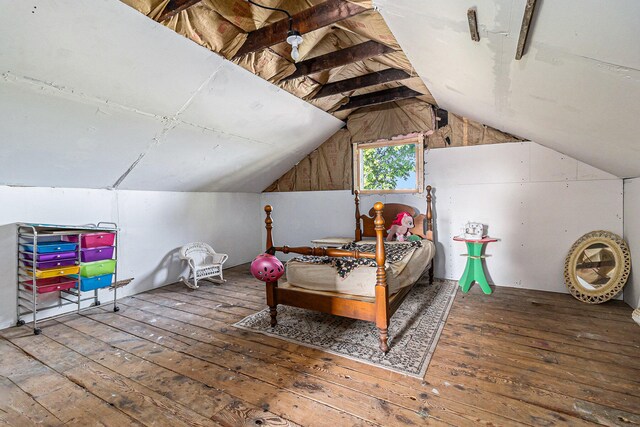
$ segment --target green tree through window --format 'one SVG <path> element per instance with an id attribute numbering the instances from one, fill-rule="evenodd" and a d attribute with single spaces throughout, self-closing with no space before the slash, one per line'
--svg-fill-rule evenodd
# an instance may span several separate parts
<path id="1" fill-rule="evenodd" d="M 366 190 L 392 190 L 398 188 L 398 182 L 405 181 L 411 176 L 415 176 L 416 168 L 416 149 L 415 144 L 406 144 L 402 145 L 387 146 L 364 149 L 362 151 L 362 168 L 363 188 Z"/>

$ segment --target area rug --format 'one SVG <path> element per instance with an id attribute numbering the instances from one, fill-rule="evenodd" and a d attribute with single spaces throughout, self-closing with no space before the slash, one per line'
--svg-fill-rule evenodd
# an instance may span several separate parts
<path id="1" fill-rule="evenodd" d="M 278 326 L 271 328 L 268 308 L 249 316 L 233 325 L 242 329 L 283 339 L 298 344 L 322 350 L 337 355 L 418 378 L 423 378 L 443 328 L 458 287 L 455 281 L 436 281 L 430 285 L 426 276 L 416 284 L 392 318 L 389 330 L 389 341 L 390 351 L 385 355 L 378 348 L 378 331 L 373 323 L 341 317 L 283 305 L 278 305 Z"/>

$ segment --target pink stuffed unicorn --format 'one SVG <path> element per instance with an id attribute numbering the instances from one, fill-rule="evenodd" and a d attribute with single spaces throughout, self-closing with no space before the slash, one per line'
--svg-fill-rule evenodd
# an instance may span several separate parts
<path id="1" fill-rule="evenodd" d="M 393 241 L 395 237 L 395 240 L 403 242 L 407 238 L 413 234 L 409 231 L 414 228 L 414 223 L 413 218 L 407 211 L 398 213 L 389 230 L 387 230 L 387 241 Z"/>

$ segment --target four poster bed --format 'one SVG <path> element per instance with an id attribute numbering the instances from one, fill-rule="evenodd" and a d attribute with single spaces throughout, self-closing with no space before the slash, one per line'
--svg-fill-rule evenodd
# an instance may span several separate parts
<path id="1" fill-rule="evenodd" d="M 356 226 L 354 243 L 339 249 L 328 248 L 273 246 L 271 208 L 270 204 L 264 207 L 266 215 L 266 252 L 273 255 L 277 252 L 302 254 L 311 258 L 303 257 L 287 262 L 287 282 L 278 285 L 278 281 L 266 283 L 266 295 L 271 317 L 271 326 L 277 326 L 277 305 L 282 304 L 357 319 L 374 322 L 379 330 L 380 350 L 388 352 L 388 329 L 391 317 L 429 265 L 429 281 L 433 281 L 433 258 L 434 254 L 431 187 L 427 185 L 426 214 L 418 214 L 417 210 L 408 205 L 375 203 L 368 215 L 361 215 L 359 209 L 359 194 L 355 194 L 355 212 Z M 414 228 L 409 231 L 421 238 L 420 242 L 387 242 L 385 249 L 386 228 L 400 212 L 408 212 L 414 217 Z M 348 274 L 354 277 L 346 278 L 335 271 L 335 266 L 327 265 L 335 261 L 362 265 L 355 267 L 351 266 Z M 367 242 L 366 238 L 376 238 Z M 390 263 L 388 253 L 392 254 Z"/>

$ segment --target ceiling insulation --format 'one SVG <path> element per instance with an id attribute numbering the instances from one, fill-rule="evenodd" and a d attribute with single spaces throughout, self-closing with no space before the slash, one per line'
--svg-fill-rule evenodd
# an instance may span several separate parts
<path id="1" fill-rule="evenodd" d="M 283 20 L 286 16 L 281 12 L 262 9 L 242 0 L 201 0 L 163 21 L 163 25 L 236 63 L 242 67 L 319 108 L 331 113 L 347 103 L 350 97 L 405 85 L 418 92 L 422 100 L 435 105 L 435 101 L 421 79 L 417 75 L 379 13 L 373 9 L 370 1 L 328 0 L 325 7 L 348 9 L 353 15 L 303 34 L 303 42 L 299 47 L 300 56 L 299 63 L 369 42 L 385 46 L 391 52 L 344 65 L 331 68 L 293 79 L 288 79 L 296 70 L 296 65 L 291 58 L 291 46 L 286 43 L 286 31 L 278 38 L 279 42 L 262 49 L 246 53 L 240 51 L 252 32 Z M 412 79 L 391 82 L 321 98 L 313 99 L 317 92 L 326 84 L 384 70 L 390 68 L 404 70 Z M 121 0 L 154 20 L 162 19 L 172 7 L 173 3 L 166 0 Z M 303 24 L 296 20 L 296 13 L 307 11 L 312 7 L 324 4 L 326 0 L 260 0 L 261 4 L 285 9 L 294 16 L 294 26 Z M 351 111 L 334 114 L 342 120 Z"/>
<path id="2" fill-rule="evenodd" d="M 430 149 L 480 145 L 520 141 L 518 138 L 481 124 L 439 109 L 438 114 L 443 114 L 447 119 L 447 125 L 438 122 L 433 106 L 423 101 L 414 99 L 406 99 L 360 109 L 348 116 L 346 128 L 340 130 L 264 190 L 268 192 L 345 190 L 352 190 L 352 143 L 367 142 L 382 139 L 389 139 L 403 135 L 421 132 L 427 136 L 426 147 Z"/>

